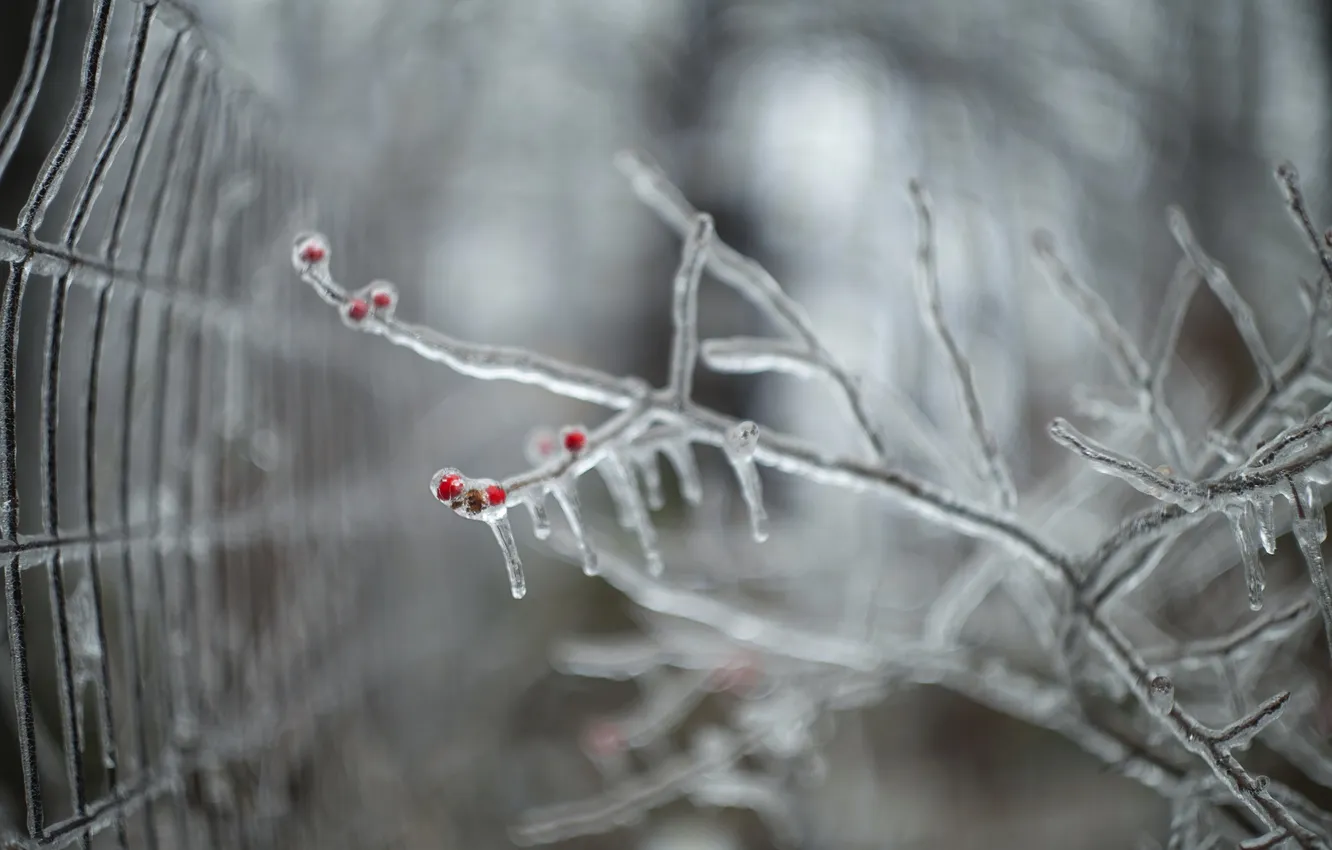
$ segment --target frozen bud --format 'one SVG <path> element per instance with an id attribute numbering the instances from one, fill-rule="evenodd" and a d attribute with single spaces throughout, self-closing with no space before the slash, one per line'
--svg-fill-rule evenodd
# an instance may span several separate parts
<path id="1" fill-rule="evenodd" d="M 297 271 L 302 271 L 312 266 L 322 265 L 326 264 L 329 258 L 329 249 L 326 239 L 319 233 L 302 233 L 295 239 L 293 249 L 293 264 Z"/>
<path id="2" fill-rule="evenodd" d="M 350 297 L 343 306 L 341 312 L 344 321 L 348 326 L 357 327 L 370 315 L 370 305 L 365 299 L 358 297 Z"/>
<path id="3" fill-rule="evenodd" d="M 456 468 L 444 468 L 435 473 L 431 482 L 431 492 L 438 500 L 447 504 L 462 496 L 467 489 L 465 477 Z"/>
<path id="4" fill-rule="evenodd" d="M 455 513 L 466 518 L 492 522 L 506 514 L 507 492 L 496 482 L 489 479 L 462 479 L 462 491 L 451 498 L 448 503 Z M 446 477 L 439 486 L 447 486 L 450 494 L 457 492 L 459 484 Z"/>
<path id="5" fill-rule="evenodd" d="M 585 449 L 587 444 L 587 433 L 582 427 L 575 426 L 564 429 L 561 433 L 561 443 L 564 449 L 571 454 L 577 455 Z"/>
<path id="6" fill-rule="evenodd" d="M 1147 686 L 1149 702 L 1153 710 L 1162 715 L 1170 713 L 1174 706 L 1174 686 L 1172 680 L 1168 677 L 1161 674 L 1151 679 Z"/>
<path id="7" fill-rule="evenodd" d="M 535 464 L 539 464 L 549 460 L 555 451 L 558 444 L 557 435 L 548 428 L 537 428 L 529 435 L 525 448 L 525 453 L 529 462 Z"/>
<path id="8" fill-rule="evenodd" d="M 393 311 L 396 306 L 398 297 L 396 289 L 393 284 L 386 281 L 374 281 L 368 288 L 368 301 L 375 313 L 384 318 L 391 316 Z"/>
<path id="9" fill-rule="evenodd" d="M 598 719 L 589 723 L 583 732 L 582 743 L 586 752 L 595 758 L 608 758 L 627 749 L 627 741 L 618 724 L 608 719 Z"/>
<path id="10" fill-rule="evenodd" d="M 1255 792 L 1260 794 L 1266 792 L 1269 786 L 1269 780 L 1267 776 L 1263 775 L 1255 775 L 1253 779 L 1252 787 Z"/>
<path id="11" fill-rule="evenodd" d="M 725 438 L 725 447 L 728 452 L 737 457 L 744 458 L 751 458 L 757 450 L 759 438 L 759 429 L 756 423 L 747 420 L 739 423 L 728 431 Z"/>

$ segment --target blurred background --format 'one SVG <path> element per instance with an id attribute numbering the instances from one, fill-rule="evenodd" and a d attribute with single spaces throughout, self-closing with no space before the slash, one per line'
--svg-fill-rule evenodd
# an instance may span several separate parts
<path id="1" fill-rule="evenodd" d="M 15 329 L 8 481 L 19 507 L 3 547 L 26 607 L 0 678 L 0 821 L 19 846 L 480 848 L 512 846 L 511 827 L 541 808 L 611 792 L 686 747 L 689 729 L 731 722 L 743 695 L 711 694 L 627 767 L 588 757 L 588 733 L 661 683 L 573 677 L 553 664 L 570 638 L 593 634 L 628 651 L 649 634 L 695 661 L 731 652 L 718 635 L 644 608 L 516 523 L 530 582 L 527 599 L 511 600 L 491 534 L 448 515 L 426 492 L 437 467 L 498 478 L 520 472 L 532 428 L 604 421 L 605 412 L 514 385 L 470 381 L 376 338 L 350 333 L 290 270 L 291 237 L 310 228 L 330 235 L 334 276 L 351 288 L 380 277 L 398 284 L 401 317 L 477 342 L 510 344 L 661 385 L 666 380 L 677 237 L 635 198 L 612 162 L 622 148 L 646 150 L 735 249 L 760 261 L 807 310 L 824 343 L 856 377 L 899 465 L 977 499 L 979 484 L 944 474 L 904 438 L 911 420 L 955 458 L 967 457 L 966 431 L 943 355 L 922 324 L 912 285 L 918 232 L 906 184 L 918 177 L 933 197 L 945 315 L 974 366 L 982 403 L 1019 486 L 1021 516 L 1069 552 L 1085 553 L 1143 498 L 1082 469 L 1045 437 L 1045 423 L 1116 383 L 1093 334 L 1042 277 L 1029 249 L 1033 229 L 1053 231 L 1063 257 L 1145 347 L 1180 255 L 1164 214 L 1175 203 L 1254 308 L 1271 351 L 1284 356 L 1307 326 L 1297 281 L 1318 274 L 1270 175 L 1279 159 L 1298 165 L 1315 214 L 1326 220 L 1331 12 L 1319 2 L 712 0 L 194 0 L 190 4 L 95 0 L 11 0 L 0 15 L 0 90 L 12 92 L 0 160 L 0 218 Z M 950 686 L 886 677 L 879 697 L 815 723 L 821 776 L 773 771 L 792 846 L 836 848 L 1164 848 L 1172 831 L 1169 802 L 1044 725 Z M 852 637 L 888 657 L 930 629 L 932 607 L 965 565 L 998 554 L 891 507 L 764 471 L 773 539 L 753 544 L 738 489 L 721 454 L 700 450 L 705 498 L 689 507 L 666 467 L 667 504 L 657 515 L 671 588 L 769 615 L 800 633 Z M 1332 799 L 1321 695 L 1327 665 L 1316 630 L 1303 630 L 1281 661 L 1217 687 L 1214 671 L 1180 687 L 1207 722 L 1297 684 L 1301 700 L 1258 762 L 1326 808 Z M 1207 523 L 1171 559 L 1167 579 L 1116 608 L 1117 622 L 1144 646 L 1224 631 L 1247 616 L 1232 538 Z M 1178 417 L 1197 443 L 1256 383 L 1244 346 L 1219 303 L 1204 290 L 1189 309 L 1168 389 Z M 1058 685 L 1060 661 L 1048 640 L 1060 604 L 1012 567 L 983 584 L 949 639 Z M 778 376 L 720 376 L 699 370 L 697 402 L 852 456 L 862 440 L 827 385 Z M 671 802 L 560 847 L 769 847 L 783 839 L 762 807 Z M 21 213 L 82 96 L 94 108 L 45 221 L 24 234 Z M 699 303 L 703 337 L 770 334 L 774 328 L 733 292 L 705 279 Z M 1128 741 L 1195 772 L 1128 704 L 1091 691 L 1073 696 Z M 642 569 L 597 475 L 579 490 L 607 554 Z M 1269 563 L 1273 588 L 1308 589 L 1290 544 Z M 100 177 L 97 150 L 124 114 L 123 148 Z M 100 26 L 106 34 L 96 92 L 80 77 Z M 91 174 L 100 191 L 73 239 L 67 227 Z M 1160 464 L 1149 441 L 1121 430 L 1114 445 Z M 32 830 L 34 781 L 45 811 Z M 781 658 L 758 663 L 778 681 Z"/>

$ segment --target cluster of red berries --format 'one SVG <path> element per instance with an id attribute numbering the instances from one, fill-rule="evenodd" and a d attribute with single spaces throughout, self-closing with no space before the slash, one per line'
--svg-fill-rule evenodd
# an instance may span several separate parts
<path id="1" fill-rule="evenodd" d="M 470 492 L 466 481 L 462 475 L 457 473 L 449 473 L 440 478 L 436 486 L 435 493 L 440 502 L 452 503 L 469 495 L 469 493 L 484 494 L 487 506 L 503 505 L 507 498 L 505 490 L 497 484 L 491 484 L 482 489 L 475 488 Z"/>
<path id="2" fill-rule="evenodd" d="M 484 481 L 470 481 L 460 472 L 451 468 L 438 471 L 432 482 L 432 491 L 437 500 L 449 506 L 455 511 L 474 517 L 482 514 L 488 508 L 505 505 L 507 493 L 498 483 Z M 579 427 L 570 427 L 561 432 L 560 443 L 571 454 L 577 454 L 585 450 L 588 440 L 586 431 Z M 542 456 L 548 456 L 554 451 L 555 443 L 552 437 L 542 436 L 536 440 L 536 449 Z M 349 318 L 356 319 L 363 318 L 365 313 L 348 312 Z M 349 303 L 354 311 L 359 303 L 364 305 L 364 301 L 353 300 Z"/>
<path id="3" fill-rule="evenodd" d="M 384 286 L 372 287 L 368 299 L 358 295 L 350 298 L 345 307 L 345 315 L 351 322 L 361 322 L 371 313 L 372 308 L 376 311 L 386 310 L 394 306 L 396 301 L 396 293 Z"/>

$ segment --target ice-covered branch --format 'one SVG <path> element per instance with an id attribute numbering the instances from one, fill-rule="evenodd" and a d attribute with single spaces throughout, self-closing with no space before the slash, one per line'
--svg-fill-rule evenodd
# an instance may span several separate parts
<path id="1" fill-rule="evenodd" d="M 735 289 L 788 336 L 802 345 L 814 361 L 819 363 L 845 399 L 855 423 L 877 460 L 887 457 L 887 448 L 865 405 L 859 389 L 852 378 L 824 347 L 802 307 L 785 293 L 775 279 L 757 262 L 742 255 L 718 238 L 714 238 L 708 253 L 708 268 L 716 279 Z M 631 189 L 640 200 L 681 236 L 687 236 L 698 212 L 652 159 L 640 151 L 624 151 L 615 158 L 616 166 L 629 180 Z"/>
<path id="2" fill-rule="evenodd" d="M 1161 449 L 1172 464 L 1181 469 L 1186 465 L 1186 439 L 1164 396 L 1163 385 L 1185 310 L 1194 289 L 1188 285 L 1196 280 L 1193 275 L 1178 270 L 1168 290 L 1167 303 L 1155 342 L 1156 366 L 1149 365 L 1129 333 L 1115 317 L 1106 301 L 1071 270 L 1058 254 L 1053 233 L 1041 230 L 1033 234 L 1032 245 L 1038 260 L 1053 288 L 1073 306 L 1089 325 L 1123 385 L 1136 396 L 1138 415 L 1146 415 L 1153 427 Z"/>
<path id="3" fill-rule="evenodd" d="M 1054 236 L 1048 231 L 1042 230 L 1035 233 L 1032 240 L 1033 247 L 1044 271 L 1053 288 L 1069 302 L 1092 328 L 1099 343 L 1110 359 L 1111 364 L 1126 387 L 1137 389 L 1145 387 L 1150 379 L 1151 370 L 1132 338 L 1115 317 L 1108 304 L 1086 282 L 1075 276 L 1057 253 Z"/>
<path id="4" fill-rule="evenodd" d="M 1252 309 L 1235 288 L 1224 269 L 1204 251 L 1198 243 L 1182 211 L 1176 207 L 1170 207 L 1167 216 L 1170 230 L 1184 254 L 1207 283 L 1231 317 L 1250 354 L 1259 378 L 1264 386 L 1278 386 L 1279 380 L 1276 365 L 1261 336 Z"/>
<path id="5" fill-rule="evenodd" d="M 1324 276 L 1320 292 L 1327 292 L 1332 285 L 1332 252 L 1328 251 L 1332 244 L 1325 233 L 1320 236 L 1309 213 L 1300 184 L 1300 177 L 1294 165 L 1289 162 L 1283 162 L 1276 168 L 1275 175 L 1286 199 L 1288 209 L 1302 232 L 1306 236 L 1307 242 L 1319 260 Z"/>
<path id="6" fill-rule="evenodd" d="M 909 186 L 919 228 L 915 278 L 921 315 L 947 356 L 954 385 L 968 420 L 972 441 L 980 464 L 1002 509 L 1012 509 L 1017 499 L 1012 477 L 994 435 L 986 421 L 976 388 L 971 364 L 954 337 L 945 320 L 939 286 L 932 210 L 930 200 L 922 186 L 914 179 Z"/>
<path id="7" fill-rule="evenodd" d="M 626 779 L 599 795 L 581 801 L 556 805 L 528 812 L 511 831 L 511 838 L 518 844 L 529 845 L 550 843 L 581 835 L 603 833 L 638 820 L 649 811 L 681 797 L 699 779 L 731 765 L 749 749 L 751 742 L 736 739 L 726 749 L 714 749 L 706 758 L 684 755 L 671 757 L 650 773 Z"/>
<path id="8" fill-rule="evenodd" d="M 499 482 L 441 469 L 431 489 L 459 515 L 489 523 L 504 549 L 515 596 L 525 587 L 506 515 L 509 505 L 530 504 L 541 536 L 550 531 L 536 502 L 550 494 L 567 506 L 577 477 L 595 468 L 608 478 L 624 523 L 638 529 L 647 569 L 600 565 L 605 578 L 643 608 L 710 624 L 745 647 L 876 675 L 890 674 L 895 664 L 914 664 L 913 682 L 949 675 L 937 645 L 931 651 L 895 646 L 890 658 L 879 648 L 829 635 L 808 634 L 659 581 L 655 538 L 631 468 L 660 452 L 678 466 L 685 497 L 702 493 L 692 457 L 695 444 L 724 450 L 751 510 L 754 536 L 763 536 L 756 463 L 834 489 L 842 499 L 859 493 L 893 501 L 916 515 L 965 535 L 992 541 L 1033 565 L 1067 605 L 1067 615 L 1135 695 L 1268 828 L 1307 848 L 1324 846 L 1269 790 L 1269 784 L 1248 773 L 1232 755 L 1277 715 L 1285 699 L 1279 698 L 1222 730 L 1208 729 L 1175 703 L 1172 684 L 1152 671 L 1103 612 L 1104 584 L 1083 585 L 1078 566 L 1096 575 L 1112 557 L 1180 529 L 1189 512 L 1206 513 L 1286 494 L 1296 508 L 1295 532 L 1325 613 L 1332 612 L 1332 595 L 1317 546 L 1326 534 L 1314 479 L 1332 452 L 1321 431 L 1279 441 L 1279 448 L 1226 473 L 1202 464 L 1193 481 L 1112 451 L 1057 419 L 1050 433 L 1097 467 L 1170 504 L 1142 513 L 1117 527 L 1081 564 L 1073 561 L 1007 511 L 977 503 L 888 466 L 884 444 L 867 416 L 856 382 L 827 355 L 804 314 L 762 267 L 710 236 L 708 223 L 646 159 L 629 155 L 619 159 L 638 195 L 686 239 L 675 291 L 676 336 L 668 387 L 654 391 L 634 378 L 621 378 L 509 347 L 476 345 L 395 318 L 396 292 L 381 282 L 352 293 L 339 288 L 328 272 L 328 247 L 321 237 L 306 234 L 296 245 L 294 263 L 304 279 L 353 327 L 376 334 L 471 377 L 522 382 L 621 412 L 594 430 L 565 429 L 561 451 L 537 459 L 532 471 Z M 689 402 L 689 377 L 698 356 L 723 371 L 776 370 L 826 378 L 839 387 L 874 454 L 866 461 L 836 457 L 810 444 L 742 422 Z M 610 828 L 715 777 L 758 740 L 749 739 L 724 753 L 672 763 L 586 803 L 547 811 L 516 833 L 530 842 Z M 1292 383 L 1312 361 L 1312 340 L 1277 369 L 1258 336 L 1252 315 L 1220 268 L 1197 247 L 1181 217 L 1172 214 L 1172 227 L 1196 274 L 1204 277 L 1234 317 L 1265 383 L 1257 401 L 1221 431 L 1244 445 L 1298 398 Z M 735 288 L 776 324 L 786 338 L 772 342 L 722 341 L 698 346 L 695 293 L 704 259 L 711 275 Z M 996 676 L 982 669 L 980 692 L 1021 716 L 1037 717 L 1097 752 L 1136 757 L 1081 719 L 1067 690 L 995 692 Z M 1096 328 L 1132 389 L 1148 397 L 1144 404 L 1159 432 L 1165 420 L 1159 390 L 1162 367 L 1150 368 L 1105 306 L 1084 286 L 1063 282 L 1066 291 Z M 964 396 L 976 398 L 968 370 L 940 315 L 928 208 L 919 194 L 922 224 L 922 308 L 949 353 Z M 1268 547 L 1271 514 L 1260 505 L 1240 518 L 1238 537 Z M 1164 348 L 1171 351 L 1191 288 L 1180 282 L 1179 306 L 1167 311 Z M 1172 772 L 1147 757 L 1134 768 L 1155 785 L 1169 785 Z M 661 658 L 642 654 L 603 662 L 601 671 L 656 664 Z M 586 528 L 575 547 L 591 573 Z M 982 444 L 986 433 L 978 408 L 969 411 Z M 781 749 L 797 737 L 761 744 Z M 672 701 L 673 718 L 688 701 Z M 793 690 L 791 705 L 807 707 Z M 789 734 L 809 734 L 799 722 Z"/>
<path id="9" fill-rule="evenodd" d="M 698 289 L 714 230 L 712 218 L 705 214 L 698 214 L 694 219 L 686 239 L 679 267 L 674 277 L 672 311 L 673 335 L 670 366 L 669 389 L 672 402 L 679 408 L 683 408 L 691 399 L 693 378 L 699 351 L 698 326 Z"/>
<path id="10" fill-rule="evenodd" d="M 1264 645 L 1275 643 L 1285 639 L 1311 622 L 1317 610 L 1312 599 L 1302 598 L 1282 608 L 1250 621 L 1228 633 L 1215 637 L 1186 642 L 1172 648 L 1159 650 L 1147 656 L 1151 661 L 1184 669 L 1202 669 L 1217 662 L 1241 657 Z"/>
<path id="11" fill-rule="evenodd" d="M 1056 418 L 1049 427 L 1050 436 L 1059 444 L 1080 454 L 1102 473 L 1123 479 L 1141 492 L 1163 501 L 1177 505 L 1187 511 L 1195 511 L 1207 504 L 1208 496 L 1206 489 L 1193 482 L 1177 478 L 1134 459 L 1113 451 L 1080 432 L 1064 419 Z"/>

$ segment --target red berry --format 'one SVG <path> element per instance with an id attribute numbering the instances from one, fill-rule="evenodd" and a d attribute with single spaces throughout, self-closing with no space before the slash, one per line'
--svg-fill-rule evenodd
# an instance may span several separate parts
<path id="1" fill-rule="evenodd" d="M 486 493 L 488 501 L 491 506 L 500 505 L 504 504 L 506 497 L 504 489 L 497 485 L 491 484 L 486 489 Z"/>
<path id="2" fill-rule="evenodd" d="M 584 733 L 584 745 L 595 756 L 604 757 L 612 755 L 625 749 L 627 742 L 614 722 L 607 720 L 598 720 L 589 724 Z"/>
<path id="3" fill-rule="evenodd" d="M 462 495 L 465 489 L 465 483 L 460 475 L 452 474 L 441 479 L 437 489 L 437 496 L 440 501 L 448 502 Z"/>
<path id="4" fill-rule="evenodd" d="M 326 256 L 326 251 L 322 246 L 312 241 L 302 248 L 300 255 L 302 261 L 308 263 L 315 263 L 323 260 Z"/>
<path id="5" fill-rule="evenodd" d="M 577 453 L 581 451 L 585 448 L 587 440 L 586 433 L 581 430 L 574 429 L 566 432 L 563 437 L 563 442 L 565 449 L 572 453 Z"/>
<path id="6" fill-rule="evenodd" d="M 353 298 L 348 303 L 346 316 L 353 321 L 358 322 L 366 318 L 369 312 L 369 306 L 365 300 L 358 298 Z"/>
<path id="7" fill-rule="evenodd" d="M 714 670 L 711 679 L 711 686 L 716 690 L 742 694 L 752 691 L 762 679 L 762 671 L 756 658 L 748 653 L 741 653 Z"/>
<path id="8" fill-rule="evenodd" d="M 387 291 L 382 290 L 372 293 L 372 302 L 376 308 L 386 308 L 392 306 L 394 301 L 393 295 Z"/>

